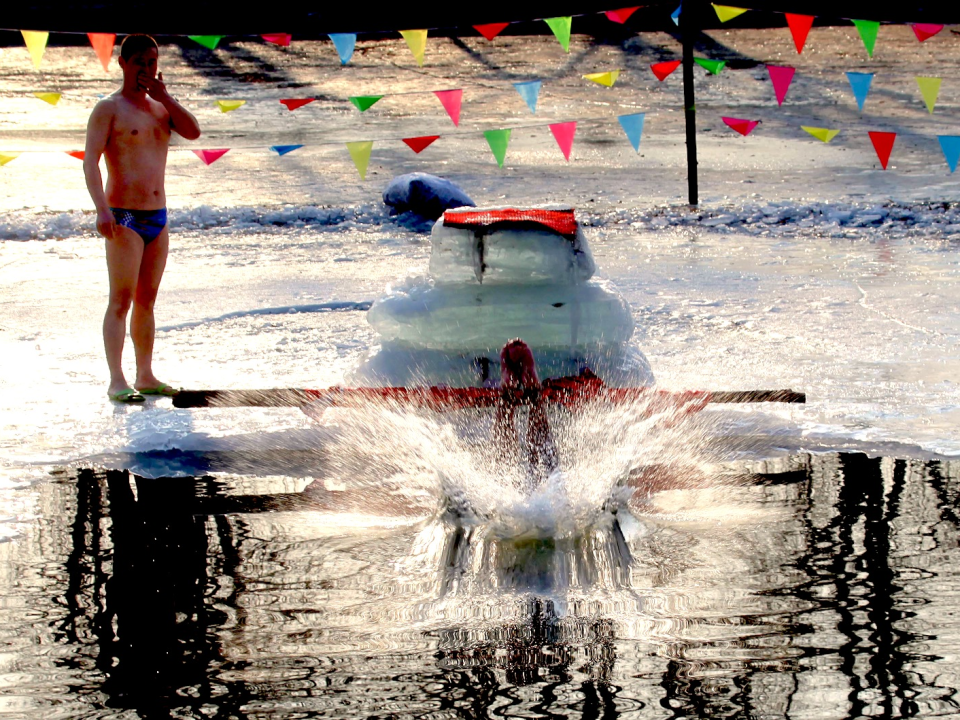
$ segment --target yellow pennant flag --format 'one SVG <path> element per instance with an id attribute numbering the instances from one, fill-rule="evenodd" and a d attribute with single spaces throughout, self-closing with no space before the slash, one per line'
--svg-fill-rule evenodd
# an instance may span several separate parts
<path id="1" fill-rule="evenodd" d="M 61 93 L 51 92 L 35 92 L 34 95 L 38 98 L 42 100 L 47 103 L 55 106 L 60 101 L 61 97 Z"/>
<path id="2" fill-rule="evenodd" d="M 933 114 L 935 105 L 939 92 L 941 84 L 941 78 L 937 77 L 925 77 L 917 76 L 915 78 L 926 106 L 930 114 Z"/>
<path id="3" fill-rule="evenodd" d="M 20 153 L 16 152 L 0 152 L 0 166 L 3 166 L 10 162 L 18 157 Z"/>
<path id="4" fill-rule="evenodd" d="M 801 126 L 802 129 L 817 139 L 825 143 L 829 143 L 840 131 L 839 129 L 833 130 L 824 128 L 805 126 Z"/>
<path id="5" fill-rule="evenodd" d="M 407 43 L 419 66 L 423 66 L 428 30 L 411 30 L 399 31 Z"/>
<path id="6" fill-rule="evenodd" d="M 244 105 L 248 101 L 244 100 L 217 100 L 216 104 L 220 109 L 222 113 L 226 113 L 235 110 Z"/>
<path id="7" fill-rule="evenodd" d="M 36 68 L 40 68 L 45 48 L 47 44 L 49 33 L 45 31 L 35 31 L 21 30 L 24 41 Z"/>
<path id="8" fill-rule="evenodd" d="M 619 76 L 620 70 L 618 69 L 611 71 L 586 74 L 582 76 L 583 78 L 607 87 L 612 87 L 615 83 Z"/>
<path id="9" fill-rule="evenodd" d="M 373 141 L 357 141 L 345 143 L 362 180 L 365 179 L 373 144 Z"/>
<path id="10" fill-rule="evenodd" d="M 743 8 L 715 4 L 711 3 L 721 23 L 724 23 L 741 15 L 747 11 L 747 9 Z"/>

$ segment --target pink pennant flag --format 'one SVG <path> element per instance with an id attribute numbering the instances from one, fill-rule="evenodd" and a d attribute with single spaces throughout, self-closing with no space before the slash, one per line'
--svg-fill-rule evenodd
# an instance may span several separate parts
<path id="1" fill-rule="evenodd" d="M 919 42 L 922 42 L 934 36 L 944 29 L 944 24 L 916 23 L 911 26 Z"/>
<path id="2" fill-rule="evenodd" d="M 760 121 L 755 121 L 751 120 L 727 117 L 721 117 L 721 120 L 728 126 L 735 131 L 744 136 L 749 135 L 752 130 L 758 125 Z"/>
<path id="3" fill-rule="evenodd" d="M 293 37 L 286 33 L 273 33 L 271 34 L 261 34 L 262 39 L 267 42 L 281 46 L 289 46 Z"/>
<path id="4" fill-rule="evenodd" d="M 795 73 L 795 68 L 783 66 L 766 65 L 773 86 L 778 105 L 782 106 L 787 93 Z"/>
<path id="5" fill-rule="evenodd" d="M 77 159 L 83 161 L 85 157 L 85 151 L 79 150 L 74 151 L 65 151 L 68 155 Z"/>
<path id="6" fill-rule="evenodd" d="M 661 83 L 664 80 L 678 68 L 681 64 L 681 60 L 675 60 L 673 61 L 668 61 L 651 64 L 650 67 L 652 71 Z"/>
<path id="7" fill-rule="evenodd" d="M 489 41 L 491 41 L 501 33 L 510 23 L 489 23 L 491 24 L 474 25 L 473 27 L 485 38 Z"/>
<path id="8" fill-rule="evenodd" d="M 569 122 L 549 124 L 549 127 L 566 160 L 569 161 L 571 151 L 577 124 L 576 120 Z"/>
<path id="9" fill-rule="evenodd" d="M 798 54 L 801 54 L 809 32 L 815 19 L 813 16 L 798 14 L 784 13 L 795 44 Z"/>
<path id="10" fill-rule="evenodd" d="M 203 150 L 193 150 L 194 153 L 208 166 L 219 159 L 230 150 L 228 149 L 205 149 Z"/>
<path id="11" fill-rule="evenodd" d="M 605 11 L 607 18 L 614 22 L 621 24 L 625 23 L 633 13 L 637 11 L 640 6 L 631 7 Z"/>
<path id="12" fill-rule="evenodd" d="M 299 98 L 297 99 L 281 99 L 279 102 L 287 107 L 287 109 L 291 112 L 301 107 L 314 101 L 317 98 Z"/>
<path id="13" fill-rule="evenodd" d="M 459 126 L 459 120 L 462 101 L 463 89 L 450 89 L 452 90 L 433 91 L 438 98 L 449 115 L 455 126 Z"/>
<path id="14" fill-rule="evenodd" d="M 112 33 L 88 33 L 88 38 L 99 60 L 105 71 L 109 71 L 109 65 L 112 55 L 115 43 L 116 35 Z"/>
<path id="15" fill-rule="evenodd" d="M 870 131 L 869 135 L 883 169 L 886 170 L 896 136 L 895 132 L 884 132 Z"/>
<path id="16" fill-rule="evenodd" d="M 409 138 L 404 138 L 401 140 L 417 154 L 430 145 L 440 137 L 439 135 L 434 135 L 430 136 L 421 136 Z"/>

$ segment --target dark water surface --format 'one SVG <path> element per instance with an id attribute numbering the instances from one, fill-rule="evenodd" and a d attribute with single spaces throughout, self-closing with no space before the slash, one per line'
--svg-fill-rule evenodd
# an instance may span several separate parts
<path id="1" fill-rule="evenodd" d="M 737 474 L 711 488 L 674 490 L 636 510 L 634 520 L 595 526 L 573 537 L 505 537 L 484 526 L 462 526 L 448 517 L 373 520 L 353 512 L 333 512 L 287 477 L 147 479 L 122 471 L 69 470 L 34 488 L 41 512 L 19 538 L 0 546 L 0 715 L 26 717 L 366 717 L 395 718 L 554 717 L 661 717 L 816 718 L 957 716 L 959 607 L 957 563 L 959 463 L 830 454 L 796 456 Z"/>

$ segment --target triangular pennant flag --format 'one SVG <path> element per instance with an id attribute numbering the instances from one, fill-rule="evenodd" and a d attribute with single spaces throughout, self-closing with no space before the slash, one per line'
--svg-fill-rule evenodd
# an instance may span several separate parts
<path id="1" fill-rule="evenodd" d="M 922 42 L 938 34 L 945 26 L 941 24 L 921 23 L 914 23 L 912 27 L 918 41 Z"/>
<path id="2" fill-rule="evenodd" d="M 741 15 L 747 11 L 747 9 L 742 8 L 715 4 L 711 3 L 721 23 L 724 23 Z"/>
<path id="3" fill-rule="evenodd" d="M 852 20 L 857 29 L 863 43 L 870 57 L 872 57 L 874 50 L 880 24 L 878 21 L 858 20 Z"/>
<path id="4" fill-rule="evenodd" d="M 40 68 L 44 51 L 48 41 L 49 33 L 45 31 L 35 31 L 21 30 L 21 33 L 34 65 L 38 69 Z"/>
<path id="5" fill-rule="evenodd" d="M 915 78 L 919 88 L 923 99 L 930 114 L 934 112 L 935 103 L 938 97 L 942 79 L 938 77 L 924 77 L 918 76 Z"/>
<path id="6" fill-rule="evenodd" d="M 695 56 L 694 61 L 699 65 L 705 69 L 711 74 L 718 75 L 726 64 L 726 62 L 722 60 L 711 60 L 703 58 L 696 58 Z"/>
<path id="7" fill-rule="evenodd" d="M 960 158 L 960 136 L 938 136 L 942 151 L 952 174 L 956 170 L 958 162 Z"/>
<path id="8" fill-rule="evenodd" d="M 261 34 L 261 38 L 268 43 L 286 47 L 291 44 L 292 36 L 286 33 L 272 33 L 268 34 Z"/>
<path id="9" fill-rule="evenodd" d="M 565 52 L 569 52 L 569 47 L 572 23 L 572 16 L 559 17 L 544 19 L 563 48 Z"/>
<path id="10" fill-rule="evenodd" d="M 373 141 L 356 141 L 352 142 L 347 142 L 346 145 L 357 170 L 362 180 L 366 180 L 365 179 L 373 145 Z"/>
<path id="11" fill-rule="evenodd" d="M 38 98 L 51 105 L 57 105 L 61 98 L 62 97 L 60 93 L 52 92 L 34 92 L 34 96 Z"/>
<path id="12" fill-rule="evenodd" d="M 87 33 L 90 42 L 104 70 L 109 72 L 109 65 L 115 44 L 116 35 L 112 33 Z"/>
<path id="13" fill-rule="evenodd" d="M 222 113 L 225 113 L 233 111 L 246 104 L 247 100 L 215 100 L 216 104 L 220 109 Z"/>
<path id="14" fill-rule="evenodd" d="M 314 102 L 316 98 L 293 98 L 289 99 L 283 99 L 279 100 L 280 103 L 286 106 L 289 111 L 293 111 L 307 104 Z"/>
<path id="15" fill-rule="evenodd" d="M 860 112 L 862 112 L 874 75 L 873 73 L 848 72 L 846 73 L 859 108 Z"/>
<path id="16" fill-rule="evenodd" d="M 532 113 L 536 113 L 536 109 L 539 95 L 542 84 L 540 80 L 533 80 L 524 82 L 514 83 L 513 85 L 524 100 Z"/>
<path id="17" fill-rule="evenodd" d="M 872 142 L 883 169 L 886 170 L 888 162 L 896 137 L 896 133 L 892 132 L 882 132 L 872 131 L 868 133 Z"/>
<path id="18" fill-rule="evenodd" d="M 682 60 L 675 60 L 673 61 L 667 61 L 651 64 L 650 67 L 652 71 L 661 83 L 664 80 L 671 74 L 682 64 Z"/>
<path id="19" fill-rule="evenodd" d="M 355 105 L 361 112 L 364 112 L 385 96 L 353 96 L 349 98 L 351 103 Z"/>
<path id="20" fill-rule="evenodd" d="M 786 13 L 785 16 L 795 44 L 798 54 L 802 53 L 809 32 L 815 19 L 814 16 L 799 14 Z"/>
<path id="21" fill-rule="evenodd" d="M 463 91 L 462 89 L 453 89 L 449 90 L 435 91 L 433 92 L 439 99 L 455 126 L 459 126 L 459 119 L 460 115 Z"/>
<path id="22" fill-rule="evenodd" d="M 618 119 L 622 127 L 635 151 L 639 152 L 639 149 L 644 122 L 645 113 L 637 113 L 619 116 Z"/>
<path id="23" fill-rule="evenodd" d="M 408 138 L 404 138 L 401 140 L 417 154 L 430 145 L 440 137 L 439 135 L 433 135 L 431 136 L 421 136 Z"/>
<path id="24" fill-rule="evenodd" d="M 607 87 L 612 87 L 615 83 L 619 76 L 620 69 L 611 71 L 586 74 L 582 76 L 583 78 L 604 86 Z"/>
<path id="25" fill-rule="evenodd" d="M 193 150 L 194 153 L 208 166 L 219 159 L 229 151 L 229 147 L 228 149 L 215 149 Z"/>
<path id="26" fill-rule="evenodd" d="M 569 161 L 570 154 L 576 130 L 577 122 L 572 120 L 571 122 L 558 123 L 550 124 L 549 127 L 566 160 Z"/>
<path id="27" fill-rule="evenodd" d="M 725 124 L 738 133 L 744 136 L 749 135 L 752 130 L 760 123 L 756 121 L 745 119 L 726 117 L 721 117 L 721 119 Z"/>
<path id="28" fill-rule="evenodd" d="M 334 45 L 340 59 L 341 65 L 346 65 L 352 57 L 355 48 L 356 38 L 356 34 L 352 33 L 334 33 L 328 35 Z"/>
<path id="29" fill-rule="evenodd" d="M 83 161 L 85 157 L 85 151 L 79 150 L 74 151 L 65 151 L 67 155 L 79 160 Z"/>
<path id="30" fill-rule="evenodd" d="M 778 104 L 782 106 L 787 93 L 795 73 L 795 68 L 792 67 L 767 65 L 767 70 L 773 86 Z"/>
<path id="31" fill-rule="evenodd" d="M 399 31 L 403 37 L 417 62 L 418 66 L 422 66 L 424 62 L 424 57 L 425 53 L 428 30 L 411 30 Z"/>
<path id="32" fill-rule="evenodd" d="M 305 146 L 301 144 L 296 144 L 294 145 L 278 145 L 270 146 L 270 149 L 276 152 L 280 156 L 282 156 L 301 148 Z"/>
<path id="33" fill-rule="evenodd" d="M 615 10 L 605 11 L 607 18 L 616 23 L 623 24 L 628 20 L 630 16 L 638 10 L 640 6 L 624 8 Z"/>
<path id="34" fill-rule="evenodd" d="M 491 24 L 474 25 L 473 27 L 485 38 L 489 41 L 491 41 L 501 33 L 510 23 L 489 23 Z"/>
<path id="35" fill-rule="evenodd" d="M 828 143 L 841 131 L 838 129 L 834 130 L 825 128 L 802 126 L 800 128 L 822 142 Z"/>
<path id="36" fill-rule="evenodd" d="M 15 159 L 19 156 L 20 152 L 0 152 L 0 166 L 3 166 Z"/>
<path id="37" fill-rule="evenodd" d="M 682 4 L 677 7 L 677 8 L 670 16 L 675 25 L 679 26 L 679 19 L 681 12 L 682 8 Z"/>
<path id="38" fill-rule="evenodd" d="M 195 42 L 211 50 L 215 50 L 220 40 L 226 36 L 220 35 L 189 35 L 188 37 Z"/>
<path id="39" fill-rule="evenodd" d="M 493 154 L 498 163 L 502 169 L 506 153 L 511 133 L 511 129 L 494 130 L 484 131 L 484 135 Z"/>

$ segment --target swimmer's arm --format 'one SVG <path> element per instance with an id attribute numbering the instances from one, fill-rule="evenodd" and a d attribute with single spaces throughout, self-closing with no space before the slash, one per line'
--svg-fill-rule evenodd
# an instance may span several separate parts
<path id="1" fill-rule="evenodd" d="M 171 129 L 188 140 L 197 140 L 201 134 L 200 126 L 194 115 L 177 102 L 168 92 L 163 81 L 162 73 L 158 73 L 158 76 L 148 83 L 147 92 L 153 99 L 161 103 L 169 114 Z"/>
<path id="2" fill-rule="evenodd" d="M 106 197 L 99 165 L 100 159 L 105 151 L 113 124 L 114 114 L 112 106 L 109 102 L 100 102 L 95 108 L 88 122 L 83 167 L 87 188 L 97 210 L 97 229 L 105 237 L 112 238 L 115 230 L 115 220 Z"/>

